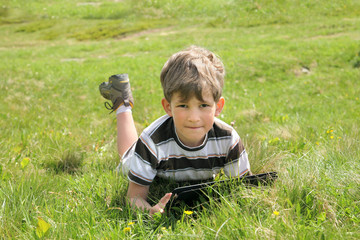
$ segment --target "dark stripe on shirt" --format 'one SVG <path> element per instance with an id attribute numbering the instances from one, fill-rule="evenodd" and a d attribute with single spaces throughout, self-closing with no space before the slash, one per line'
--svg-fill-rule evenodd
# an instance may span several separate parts
<path id="1" fill-rule="evenodd" d="M 226 156 L 216 156 L 212 157 L 204 158 L 189 159 L 185 157 L 177 157 L 179 158 L 174 157 L 170 158 L 166 161 L 161 161 L 158 167 L 157 166 L 158 171 L 160 169 L 165 171 L 174 170 L 179 170 L 191 168 L 192 169 L 211 169 L 216 168 L 223 167 L 226 162 Z"/>
<path id="2" fill-rule="evenodd" d="M 170 117 L 165 121 L 151 134 L 151 138 L 155 144 L 158 144 L 162 142 L 167 141 L 172 138 L 174 138 L 174 130 L 173 119 L 174 118 Z"/>
<path id="3" fill-rule="evenodd" d="M 212 137 L 219 138 L 229 136 L 231 136 L 232 133 L 232 129 L 223 124 L 222 124 L 219 122 L 214 122 L 213 127 L 209 132 L 208 135 L 209 138 L 214 138 Z"/>
<path id="4" fill-rule="evenodd" d="M 151 184 L 151 181 L 147 181 L 137 176 L 136 174 L 131 171 L 130 172 L 129 170 L 128 175 L 129 180 L 130 180 L 138 184 L 145 186 L 147 186 Z"/>
<path id="5" fill-rule="evenodd" d="M 244 146 L 239 138 L 239 142 L 230 150 L 226 159 L 227 164 L 228 163 L 238 159 L 239 158 L 241 153 L 245 150 Z"/>
<path id="6" fill-rule="evenodd" d="M 152 168 L 156 168 L 158 163 L 158 161 L 155 155 L 154 154 L 156 153 L 152 153 L 148 146 L 146 144 L 141 138 L 139 138 L 136 144 L 135 150 L 135 154 L 136 154 L 143 160 L 147 162 L 151 165 Z"/>

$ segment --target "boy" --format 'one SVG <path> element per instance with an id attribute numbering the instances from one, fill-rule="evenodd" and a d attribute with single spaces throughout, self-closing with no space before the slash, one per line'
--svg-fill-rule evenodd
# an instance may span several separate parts
<path id="1" fill-rule="evenodd" d="M 160 76 L 164 97 L 161 102 L 166 114 L 155 121 L 143 131 L 139 138 L 136 131 L 131 111 L 134 103 L 127 74 L 115 75 L 110 77 L 108 82 L 102 83 L 99 87 L 101 95 L 105 98 L 112 101 L 113 105 L 105 104 L 108 109 L 116 111 L 117 117 L 117 135 L 118 151 L 122 158 L 120 165 L 124 173 L 128 174 L 129 184 L 127 196 L 132 207 L 148 210 L 151 215 L 157 212 L 162 212 L 171 197 L 171 193 L 167 193 L 155 206 L 151 206 L 147 201 L 150 185 L 155 176 L 171 179 L 178 181 L 201 180 L 210 179 L 222 169 L 228 177 L 238 177 L 250 171 L 250 167 L 246 152 L 240 138 L 234 129 L 215 117 L 220 115 L 225 103 L 222 93 L 225 72 L 223 64 L 212 52 L 200 47 L 193 46 L 171 56 L 164 66 Z"/>

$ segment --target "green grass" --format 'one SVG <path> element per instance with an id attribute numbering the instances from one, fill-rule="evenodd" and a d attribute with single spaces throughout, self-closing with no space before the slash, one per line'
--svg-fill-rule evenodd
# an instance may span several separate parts
<path id="1" fill-rule="evenodd" d="M 134 1 L 17 1 L 13 0 L 0 3 L 0 128 L 0 239 L 7 239 L 77 239 L 81 238 L 106 239 L 130 238 L 137 239 L 199 239 L 360 239 L 360 157 L 359 148 L 360 90 L 358 82 L 360 78 L 360 2 L 353 0 L 323 1 L 265 1 L 191 1 Z M 220 119 L 233 123 L 245 143 L 249 156 L 253 172 L 278 171 L 279 179 L 272 187 L 264 188 L 233 187 L 232 191 L 221 192 L 221 198 L 194 209 L 191 215 L 184 214 L 185 207 L 151 219 L 147 214 L 131 210 L 125 200 L 127 179 L 115 171 L 117 163 L 115 116 L 107 114 L 97 86 L 112 74 L 126 72 L 130 75 L 135 103 L 133 113 L 139 132 L 163 113 L 160 103 L 162 93 L 159 77 L 162 66 L 171 54 L 192 44 L 208 47 L 222 58 L 227 72 L 224 93 L 226 104 Z M 160 182 L 151 188 L 151 198 L 155 200 L 171 188 Z M 51 225 L 43 237 L 40 233 L 45 230 L 40 219 Z"/>

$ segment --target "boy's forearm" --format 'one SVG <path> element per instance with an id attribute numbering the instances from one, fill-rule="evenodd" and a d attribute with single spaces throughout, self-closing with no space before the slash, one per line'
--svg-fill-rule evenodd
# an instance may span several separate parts
<path id="1" fill-rule="evenodd" d="M 137 184 L 133 182 L 130 182 L 129 185 L 127 195 L 127 199 L 129 202 L 132 208 L 135 209 L 137 208 L 143 210 L 150 210 L 151 206 L 150 205 L 147 201 L 147 199 L 149 188 L 148 186 L 142 186 Z"/>
<path id="2" fill-rule="evenodd" d="M 129 201 L 130 205 L 133 209 L 137 209 L 136 208 L 140 209 L 144 211 L 149 211 L 151 209 L 151 205 L 144 199 L 137 197 L 131 198 L 127 197 L 128 201 Z"/>

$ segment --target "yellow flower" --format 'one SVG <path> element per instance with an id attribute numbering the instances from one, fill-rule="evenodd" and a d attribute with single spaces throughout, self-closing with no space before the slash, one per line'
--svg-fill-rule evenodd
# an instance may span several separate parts
<path id="1" fill-rule="evenodd" d="M 317 142 L 314 144 L 318 145 L 321 143 Z"/>
<path id="2" fill-rule="evenodd" d="M 277 216 L 280 214 L 279 212 L 275 210 L 274 212 L 273 210 L 273 214 Z"/>
<path id="3" fill-rule="evenodd" d="M 193 211 L 185 211 L 183 212 L 187 215 L 189 215 L 193 214 Z"/>
<path id="4" fill-rule="evenodd" d="M 123 229 L 124 233 L 126 233 L 131 231 L 131 228 L 130 227 L 126 227 Z"/>
<path id="5" fill-rule="evenodd" d="M 47 233 L 51 226 L 50 224 L 45 221 L 40 217 L 38 217 L 38 222 L 36 230 L 36 235 L 40 238 L 42 238 Z"/>
<path id="6" fill-rule="evenodd" d="M 29 164 L 30 160 L 30 158 L 26 157 L 22 159 L 24 160 L 21 161 L 21 168 L 23 169 Z"/>
<path id="7" fill-rule="evenodd" d="M 330 139 L 333 139 L 334 137 L 335 136 L 330 136 Z"/>
<path id="8" fill-rule="evenodd" d="M 136 224 L 133 222 L 129 222 L 128 225 L 129 226 L 134 225 L 132 224 Z"/>

